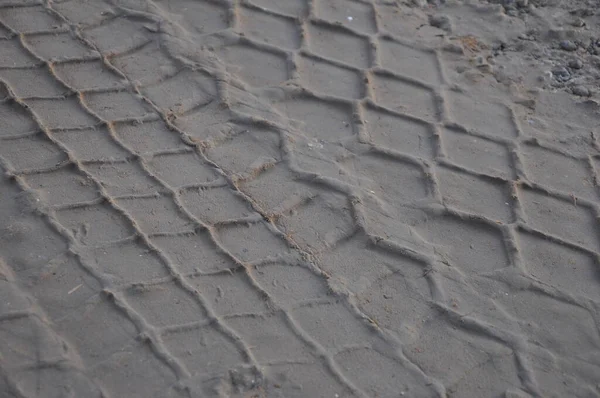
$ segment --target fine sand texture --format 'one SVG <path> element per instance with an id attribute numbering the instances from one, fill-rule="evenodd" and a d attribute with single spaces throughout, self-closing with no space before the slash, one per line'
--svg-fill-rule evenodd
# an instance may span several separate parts
<path id="1" fill-rule="evenodd" d="M 494 36 L 514 46 L 528 18 L 568 14 L 567 0 L 548 4 L 519 1 L 509 4 L 404 2 L 387 0 L 0 0 L 0 398 L 375 397 L 455 398 L 600 397 L 599 141 L 600 109 L 592 57 L 580 42 L 554 44 L 547 36 L 536 49 L 556 54 L 553 62 L 571 62 L 558 50 L 580 55 L 580 62 L 562 67 L 580 83 L 571 86 L 563 69 L 546 73 L 526 47 L 496 47 Z M 599 37 L 600 15 L 579 16 L 577 28 Z"/>

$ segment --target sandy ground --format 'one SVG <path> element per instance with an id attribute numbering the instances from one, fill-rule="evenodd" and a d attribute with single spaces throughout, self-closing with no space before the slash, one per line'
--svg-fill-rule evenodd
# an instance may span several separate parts
<path id="1" fill-rule="evenodd" d="M 600 287 L 598 219 L 600 17 L 599 2 L 514 0 L 497 4 L 330 0 L 0 1 L 0 397 L 507 397 L 600 397 Z"/>

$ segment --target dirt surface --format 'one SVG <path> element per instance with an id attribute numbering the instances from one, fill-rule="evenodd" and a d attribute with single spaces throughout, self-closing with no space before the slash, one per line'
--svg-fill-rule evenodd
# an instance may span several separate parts
<path id="1" fill-rule="evenodd" d="M 600 287 L 598 219 L 600 16 L 598 2 L 514 0 L 497 4 L 330 0 L 0 1 L 0 397 L 507 397 L 600 397 Z"/>

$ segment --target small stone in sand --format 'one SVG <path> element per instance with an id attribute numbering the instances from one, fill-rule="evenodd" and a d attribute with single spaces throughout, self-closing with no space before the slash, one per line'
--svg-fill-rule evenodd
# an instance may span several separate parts
<path id="1" fill-rule="evenodd" d="M 574 58 L 569 61 L 568 66 L 573 69 L 581 69 L 583 66 L 583 62 L 578 58 Z"/>
<path id="2" fill-rule="evenodd" d="M 555 79 L 560 82 L 564 82 L 570 80 L 571 76 L 571 75 L 567 69 L 563 67 L 557 67 L 552 70 L 552 73 Z"/>
<path id="3" fill-rule="evenodd" d="M 441 15 L 437 14 L 439 15 L 430 15 L 429 18 L 429 22 L 431 26 L 444 30 L 448 32 L 451 32 L 452 28 L 450 18 L 445 15 Z"/>
<path id="4" fill-rule="evenodd" d="M 582 97 L 589 97 L 591 94 L 589 89 L 584 86 L 578 85 L 573 87 L 572 86 L 571 90 L 573 94 Z"/>
<path id="5" fill-rule="evenodd" d="M 577 44 L 570 40 L 564 40 L 560 42 L 560 48 L 566 51 L 574 51 L 578 48 Z"/>
<path id="6" fill-rule="evenodd" d="M 544 71 L 538 78 L 538 79 L 540 82 L 549 83 L 549 82 L 553 76 L 553 73 L 550 71 Z"/>

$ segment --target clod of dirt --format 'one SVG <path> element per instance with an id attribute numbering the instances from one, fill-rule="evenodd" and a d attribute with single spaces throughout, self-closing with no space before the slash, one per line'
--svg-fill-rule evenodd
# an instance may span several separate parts
<path id="1" fill-rule="evenodd" d="M 572 26 L 577 27 L 582 27 L 586 25 L 586 21 L 581 18 L 575 18 L 571 23 Z"/>

